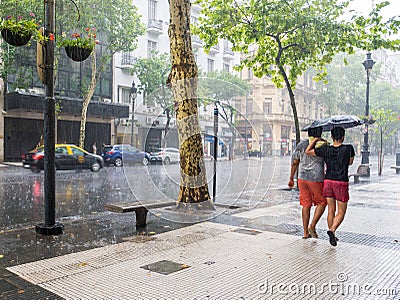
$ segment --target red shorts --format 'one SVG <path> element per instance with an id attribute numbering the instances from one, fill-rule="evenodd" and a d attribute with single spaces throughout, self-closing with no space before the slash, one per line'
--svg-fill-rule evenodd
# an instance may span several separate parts
<path id="1" fill-rule="evenodd" d="M 343 202 L 347 202 L 349 199 L 349 183 L 347 182 L 341 181 L 337 181 L 325 179 L 324 181 L 324 185 L 323 192 L 324 197 L 334 198 L 336 200 Z"/>
<path id="2" fill-rule="evenodd" d="M 323 182 L 313 182 L 305 180 L 298 179 L 298 185 L 300 193 L 299 197 L 300 199 L 300 204 L 301 206 L 310 208 L 313 205 L 322 205 L 326 206 L 327 202 L 324 196 L 323 195 L 323 186 L 324 186 Z"/>

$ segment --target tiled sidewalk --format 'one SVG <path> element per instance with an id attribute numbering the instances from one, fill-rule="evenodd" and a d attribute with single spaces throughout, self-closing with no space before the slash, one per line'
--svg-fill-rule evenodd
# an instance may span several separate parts
<path id="1" fill-rule="evenodd" d="M 326 236 L 326 212 L 318 225 L 319 239 L 301 240 L 301 213 L 297 202 L 291 202 L 224 215 L 209 221 L 151 236 L 133 236 L 125 242 L 6 268 L 23 283 L 23 278 L 30 292 L 19 295 L 21 299 L 241 299 L 400 299 L 400 217 L 400 176 L 390 175 L 349 186 L 351 199 L 345 220 L 338 232 L 339 242 L 337 247 L 330 246 Z M 35 297 L 33 286 L 37 289 L 41 297 Z"/>
<path id="2" fill-rule="evenodd" d="M 208 222 L 199 224 L 158 235 L 145 241 L 132 241 L 17 266 L 8 269 L 32 283 L 44 288 L 66 299 L 263 299 L 267 298 L 282 299 L 331 299 L 339 297 L 346 299 L 398 299 L 399 294 L 400 262 L 398 249 L 382 249 L 378 247 L 341 242 L 335 249 L 325 240 L 303 240 L 297 236 L 255 230 Z M 158 262 L 162 269 L 150 271 L 144 267 Z M 179 268 L 162 266 L 161 261 L 177 263 Z"/>

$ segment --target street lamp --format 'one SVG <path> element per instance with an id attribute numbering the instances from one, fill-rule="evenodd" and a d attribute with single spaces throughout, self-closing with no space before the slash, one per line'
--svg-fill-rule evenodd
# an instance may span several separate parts
<path id="1" fill-rule="evenodd" d="M 362 63 L 366 71 L 367 76 L 366 85 L 366 96 L 365 117 L 365 123 L 364 140 L 363 147 L 361 151 L 362 153 L 362 157 L 361 164 L 365 164 L 369 166 L 369 152 L 368 137 L 369 115 L 369 87 L 370 81 L 369 79 L 372 68 L 375 63 L 371 57 L 371 53 L 367 53 L 366 56 L 366 60 Z M 370 171 L 368 166 L 368 172 L 367 177 L 371 176 L 370 175 Z"/>
<path id="2" fill-rule="evenodd" d="M 36 225 L 35 229 L 38 234 L 47 235 L 57 235 L 62 234 L 64 228 L 62 224 L 55 221 L 55 136 L 55 108 L 54 85 L 54 42 L 48 37 L 55 32 L 55 0 L 44 0 L 45 18 L 45 23 L 44 36 L 47 37 L 45 44 L 45 56 L 44 60 L 45 64 L 45 92 L 44 123 L 44 209 L 45 222 Z"/>
<path id="3" fill-rule="evenodd" d="M 134 116 L 135 102 L 137 95 L 137 89 L 133 80 L 132 82 L 132 86 L 130 90 L 130 94 L 132 105 L 131 123 L 131 145 L 135 146 L 134 145 Z"/>

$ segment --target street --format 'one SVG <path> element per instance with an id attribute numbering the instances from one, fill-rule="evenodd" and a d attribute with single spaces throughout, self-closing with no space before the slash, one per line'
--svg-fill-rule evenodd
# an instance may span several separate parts
<path id="1" fill-rule="evenodd" d="M 158 199 L 171 199 L 176 200 L 179 192 L 179 164 L 142 166 L 138 164 L 120 167 L 105 167 L 97 173 L 87 170 L 79 171 L 56 171 L 56 218 L 92 215 L 97 212 L 103 212 L 105 203 L 131 202 L 135 200 Z M 216 203 L 223 203 L 227 205 L 244 205 L 252 208 L 265 198 L 266 191 L 286 184 L 289 170 L 290 157 L 280 158 L 267 157 L 261 161 L 257 158 L 218 161 L 217 166 L 217 184 Z M 44 204 L 43 190 L 44 172 L 36 174 L 27 169 L 14 166 L 0 169 L 0 192 L 1 196 L 0 217 L 0 229 L 11 229 L 16 226 L 37 224 L 43 220 Z M 210 195 L 212 194 L 213 161 L 206 160 L 206 169 Z"/>
<path id="2" fill-rule="evenodd" d="M 105 167 L 97 173 L 88 170 L 80 171 L 57 171 L 56 176 L 56 218 L 69 218 L 91 216 L 99 212 L 104 212 L 104 203 L 118 203 L 161 199 L 176 200 L 179 192 L 179 164 L 170 165 L 151 165 L 147 166 L 137 165 L 118 167 Z M 215 203 L 228 207 L 233 206 L 252 208 L 258 205 L 272 205 L 295 200 L 290 198 L 277 197 L 286 186 L 288 180 L 290 165 L 290 157 L 266 157 L 261 160 L 257 158 L 250 158 L 246 160 L 239 158 L 232 161 L 222 160 L 217 162 L 217 189 Z M 42 221 L 44 217 L 43 188 L 43 172 L 36 174 L 20 167 L 0 168 L 0 230 L 32 225 Z M 206 160 L 206 171 L 210 195 L 212 195 L 213 164 L 212 160 Z M 394 164 L 394 156 L 387 156 L 385 160 L 386 168 Z M 377 172 L 376 156 L 371 159 L 371 173 Z M 357 157 L 350 169 L 350 173 L 354 171 L 359 164 L 360 157 Z"/>
<path id="3" fill-rule="evenodd" d="M 276 269 L 285 272 L 292 264 L 287 265 L 287 251 L 292 251 L 291 257 L 298 255 L 303 256 L 299 261 L 309 260 L 310 264 L 317 264 L 328 271 L 324 280 L 332 278 L 340 270 L 352 275 L 351 279 L 360 278 L 361 282 L 365 282 L 364 275 L 376 268 L 373 262 L 378 262 L 380 256 L 386 263 L 380 274 L 391 274 L 388 278 L 396 278 L 396 272 L 384 269 L 389 265 L 384 258 L 389 257 L 398 249 L 398 230 L 395 225 L 398 212 L 398 176 L 390 167 L 394 162 L 394 156 L 386 156 L 383 176 L 378 177 L 376 157 L 371 156 L 371 179 L 362 179 L 360 184 L 350 183 L 349 213 L 340 231 L 340 244 L 337 248 L 344 247 L 349 255 L 341 258 L 347 266 L 332 270 L 327 262 L 332 252 L 326 239 L 326 213 L 319 225 L 320 240 L 311 243 L 301 244 L 301 210 L 298 204 L 298 192 L 286 190 L 291 157 L 252 158 L 247 160 L 237 158 L 234 162 L 220 160 L 217 164 L 217 183 L 216 212 L 201 219 L 198 225 L 216 227 L 199 235 L 190 222 L 183 222 L 178 214 L 162 209 L 150 211 L 146 230 L 136 231 L 134 214 L 120 214 L 104 211 L 104 203 L 167 198 L 176 199 L 178 192 L 179 165 L 125 166 L 121 168 L 111 167 L 105 168 L 96 173 L 87 170 L 79 172 L 71 171 L 60 171 L 56 173 L 56 219 L 66 227 L 61 236 L 44 236 L 35 234 L 34 226 L 43 220 L 43 173 L 36 174 L 17 166 L 0 167 L 0 288 L 0 298 L 13 299 L 20 293 L 33 299 L 61 299 L 39 285 L 29 284 L 5 269 L 10 267 L 92 249 L 106 252 L 88 252 L 112 256 L 114 252 L 108 248 L 126 242 L 126 247 L 140 247 L 134 253 L 144 247 L 154 255 L 148 258 L 153 260 L 163 248 L 147 246 L 149 241 L 157 242 L 165 233 L 167 238 L 160 246 L 168 245 L 167 239 L 175 239 L 177 244 L 199 238 L 204 234 L 218 235 L 226 230 L 228 236 L 233 228 L 254 237 L 261 230 L 266 236 L 268 242 L 259 241 L 250 245 L 260 245 L 260 259 L 265 261 L 266 253 L 274 253 L 278 259 Z M 229 251 L 223 257 L 246 254 L 248 241 L 244 241 L 239 252 Z M 212 187 L 212 161 L 207 161 L 207 174 L 211 195 Z M 319 244 L 321 257 L 316 262 L 314 257 L 308 257 L 315 249 L 315 242 Z M 226 267 L 239 263 L 238 258 L 232 257 L 232 261 L 226 261 Z M 361 158 L 357 156 L 350 172 L 354 171 L 360 163 Z M 352 272 L 350 266 L 361 259 L 361 265 L 356 267 L 356 273 Z M 254 275 L 261 274 L 246 262 L 249 272 Z M 268 247 L 275 245 L 283 248 L 265 250 L 263 244 Z M 74 264 L 79 271 L 86 265 Z M 202 245 L 209 250 L 213 243 Z M 368 263 L 368 271 L 364 270 L 361 266 Z M 231 248 L 239 242 L 236 236 Z M 180 236 L 185 230 L 189 232 L 187 236 Z M 206 252 L 210 255 L 220 253 L 216 251 Z M 291 244 L 283 247 L 283 240 Z M 304 268 L 303 263 L 296 268 Z M 272 239 L 280 242 L 271 243 Z M 392 288 L 387 284 L 382 287 Z M 281 268 L 283 262 L 286 267 Z M 261 282 L 258 277 L 257 284 Z"/>

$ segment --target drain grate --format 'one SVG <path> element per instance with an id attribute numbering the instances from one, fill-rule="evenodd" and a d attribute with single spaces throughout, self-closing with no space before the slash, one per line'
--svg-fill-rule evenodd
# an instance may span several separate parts
<path id="1" fill-rule="evenodd" d="M 373 235 L 368 234 L 348 232 L 342 231 L 338 231 L 338 237 L 341 242 L 363 245 L 368 246 L 385 249 L 389 249 L 400 250 L 400 244 L 395 237 L 391 237 L 385 236 L 381 237 Z M 283 223 L 273 227 L 271 231 L 288 234 L 295 235 L 302 235 L 302 227 L 299 225 Z M 328 240 L 328 237 L 325 230 L 318 230 L 319 239 Z"/>
<path id="2" fill-rule="evenodd" d="M 302 236 L 303 230 L 302 226 L 294 224 L 284 223 L 277 225 L 254 223 L 248 219 L 231 216 L 227 216 L 221 217 L 221 216 L 211 221 L 218 223 L 222 223 L 226 224 L 228 222 L 237 226 L 242 226 L 249 229 L 244 229 L 240 228 L 233 231 L 248 234 L 256 234 L 261 231 L 267 231 L 298 236 Z M 377 248 L 386 249 L 400 250 L 400 243 L 398 237 L 388 236 L 379 236 L 368 234 L 349 232 L 338 230 L 338 237 L 341 242 L 363 245 Z M 325 230 L 317 230 L 320 239 L 325 240 L 329 240 Z"/>
<path id="3" fill-rule="evenodd" d="M 183 264 L 178 263 L 171 261 L 166 260 L 162 260 L 154 263 L 143 266 L 141 268 L 154 272 L 159 273 L 164 275 L 168 275 L 175 272 L 179 271 L 183 269 L 189 268 L 190 266 Z"/>

